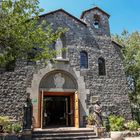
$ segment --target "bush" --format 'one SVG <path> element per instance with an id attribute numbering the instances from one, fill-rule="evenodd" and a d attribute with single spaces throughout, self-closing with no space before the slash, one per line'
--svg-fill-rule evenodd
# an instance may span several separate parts
<path id="1" fill-rule="evenodd" d="M 5 116 L 0 116 L 0 132 L 3 132 L 4 130 L 4 133 L 6 128 L 9 124 L 10 126 L 10 121 L 9 117 Z"/>
<path id="2" fill-rule="evenodd" d="M 20 123 L 14 123 L 12 126 L 14 132 L 19 133 L 22 129 L 22 127 Z"/>
<path id="3" fill-rule="evenodd" d="M 138 130 L 139 126 L 138 122 L 136 121 L 131 120 L 127 123 L 127 127 L 130 131 L 134 131 Z"/>
<path id="4" fill-rule="evenodd" d="M 112 115 L 110 116 L 109 117 L 110 129 L 113 131 L 120 131 L 124 130 L 124 125 L 125 119 L 123 117 L 119 117 L 114 115 Z"/>
<path id="5" fill-rule="evenodd" d="M 3 128 L 4 130 L 4 132 L 8 133 L 12 133 L 12 128 L 13 130 L 12 125 L 12 123 L 7 125 Z"/>
<path id="6" fill-rule="evenodd" d="M 93 114 L 89 114 L 86 118 L 88 126 L 89 125 L 93 125 L 94 121 L 94 117 Z"/>
<path id="7" fill-rule="evenodd" d="M 10 121 L 9 117 L 5 116 L 0 116 L 0 132 L 12 133 L 13 132 L 19 133 L 22 129 L 22 125 L 19 123 L 13 123 L 13 125 Z"/>
<path id="8" fill-rule="evenodd" d="M 0 116 L 0 125 L 5 126 L 9 124 L 10 122 L 10 120 L 8 116 Z"/>

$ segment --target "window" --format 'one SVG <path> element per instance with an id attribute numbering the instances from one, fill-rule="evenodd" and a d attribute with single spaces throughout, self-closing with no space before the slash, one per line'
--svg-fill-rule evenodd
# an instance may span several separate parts
<path id="1" fill-rule="evenodd" d="M 99 74 L 100 75 L 106 75 L 105 66 L 105 62 L 104 58 L 99 58 L 98 61 Z"/>
<path id="2" fill-rule="evenodd" d="M 99 27 L 100 21 L 100 17 L 98 15 L 94 15 L 94 23 L 93 24 L 96 29 L 100 28 Z"/>
<path id="3" fill-rule="evenodd" d="M 80 68 L 88 68 L 88 57 L 87 52 L 83 51 L 81 52 L 80 53 Z"/>

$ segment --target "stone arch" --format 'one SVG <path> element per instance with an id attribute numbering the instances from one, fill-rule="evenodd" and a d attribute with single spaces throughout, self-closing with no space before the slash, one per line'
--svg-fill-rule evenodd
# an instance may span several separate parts
<path id="1" fill-rule="evenodd" d="M 62 70 L 54 70 L 49 72 L 42 78 L 41 82 L 40 80 L 39 89 L 43 88 L 44 89 L 55 89 L 53 90 L 57 89 L 61 90 L 63 88 L 65 90 L 76 90 L 78 89 L 78 85 L 77 82 L 73 76 L 73 74 L 72 76 L 69 72 Z M 58 86 L 57 83 L 55 82 L 55 78 L 58 77 Z M 47 84 L 48 83 L 50 84 Z"/>
<path id="2" fill-rule="evenodd" d="M 88 113 L 87 102 L 86 104 L 88 93 L 89 95 L 89 89 L 86 89 L 85 83 L 84 81 L 84 77 L 80 75 L 80 71 L 78 71 L 74 68 L 71 67 L 68 62 L 58 62 L 58 63 L 51 64 L 53 63 L 47 63 L 49 64 L 45 67 L 40 69 L 39 68 L 37 72 L 33 74 L 33 78 L 32 80 L 31 87 L 27 88 L 27 92 L 29 92 L 31 96 L 30 96 L 32 100 L 33 104 L 33 115 L 35 123 L 35 127 L 39 128 L 41 126 L 38 123 L 39 118 L 38 114 L 39 110 L 38 112 L 39 101 L 38 98 L 40 90 L 40 84 L 42 79 L 46 77 L 43 76 L 48 76 L 46 75 L 52 72 L 58 71 L 62 71 L 68 75 L 74 78 L 72 79 L 75 80 L 77 84 L 77 89 L 76 89 L 78 92 L 78 96 L 80 103 L 79 102 L 80 108 L 80 124 L 82 127 L 83 123 L 83 116 L 87 115 Z"/>

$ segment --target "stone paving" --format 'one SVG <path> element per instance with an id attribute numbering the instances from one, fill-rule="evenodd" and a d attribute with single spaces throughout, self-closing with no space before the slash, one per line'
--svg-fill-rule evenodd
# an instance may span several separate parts
<path id="1" fill-rule="evenodd" d="M 140 137 L 126 137 L 125 140 L 140 140 Z M 98 139 L 93 139 L 96 140 L 111 140 L 111 138 L 96 138 Z"/>

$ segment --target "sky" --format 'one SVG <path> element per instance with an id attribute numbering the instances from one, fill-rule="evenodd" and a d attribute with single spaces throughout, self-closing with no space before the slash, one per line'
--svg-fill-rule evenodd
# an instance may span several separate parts
<path id="1" fill-rule="evenodd" d="M 45 10 L 44 13 L 45 13 L 56 10 L 61 8 L 65 10 L 71 14 L 78 18 L 80 18 L 82 11 L 92 8 L 96 5 L 97 6 L 106 12 L 111 16 L 109 20 L 110 26 L 110 30 L 112 34 L 121 34 L 124 29 L 128 30 L 131 33 L 135 31 L 139 31 L 140 33 L 140 0 L 39 0 L 40 2 L 40 7 L 44 9 Z"/>

